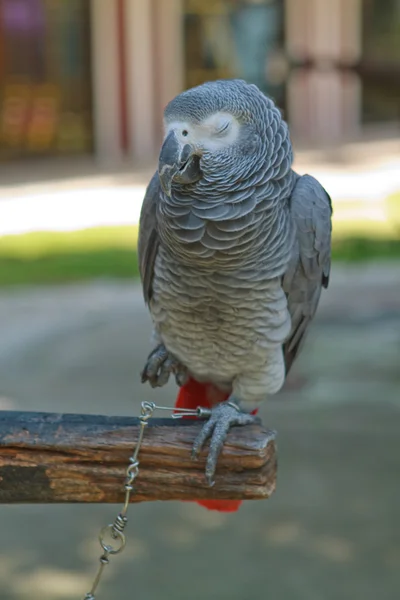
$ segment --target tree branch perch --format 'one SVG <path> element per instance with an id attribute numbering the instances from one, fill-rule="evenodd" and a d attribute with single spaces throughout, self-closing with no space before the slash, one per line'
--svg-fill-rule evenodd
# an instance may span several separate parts
<path id="1" fill-rule="evenodd" d="M 84 415 L 69 415 L 0 411 L 0 503 L 118 503 L 124 500 L 123 486 L 128 462 L 138 438 L 139 422 L 137 418 Z M 201 426 L 200 421 L 151 418 L 147 427 L 139 456 L 140 470 L 132 497 L 133 502 L 157 500 L 230 499 L 267 499 L 275 490 L 277 465 L 274 432 L 265 430 L 260 424 L 233 428 L 230 432 L 218 465 L 215 487 L 207 487 L 204 475 L 206 448 L 199 461 L 193 462 L 190 457 L 191 446 Z"/>

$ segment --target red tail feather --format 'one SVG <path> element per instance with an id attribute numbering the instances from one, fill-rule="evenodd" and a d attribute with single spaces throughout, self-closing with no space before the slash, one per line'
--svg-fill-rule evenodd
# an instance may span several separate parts
<path id="1" fill-rule="evenodd" d="M 227 400 L 229 394 L 220 391 L 211 384 L 199 383 L 191 378 L 185 385 L 180 388 L 175 404 L 175 408 L 185 408 L 194 409 L 200 406 L 210 408 L 216 404 Z M 209 510 L 214 510 L 222 512 L 236 512 L 242 503 L 240 500 L 196 500 L 197 503 Z M 186 418 L 197 418 L 195 417 L 183 417 Z"/>

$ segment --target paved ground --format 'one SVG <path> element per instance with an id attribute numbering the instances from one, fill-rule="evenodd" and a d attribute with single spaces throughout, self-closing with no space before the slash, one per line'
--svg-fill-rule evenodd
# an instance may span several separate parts
<path id="1" fill-rule="evenodd" d="M 176 503 L 152 503 L 132 507 L 127 550 L 113 561 L 98 596 L 99 600 L 126 600 L 137 597 L 144 600 L 175 599 L 257 600 L 262 597 L 284 600 L 397 600 L 400 586 L 400 370 L 400 265 L 335 270 L 331 289 L 325 300 L 306 349 L 293 374 L 290 387 L 263 410 L 264 421 L 279 431 L 279 476 L 277 493 L 267 502 L 247 503 L 236 516 L 210 514 L 195 505 Z M 149 325 L 137 288 L 126 284 L 98 284 L 5 293 L 0 294 L 0 402 L 2 408 L 129 414 L 136 414 L 141 399 L 150 398 L 172 403 L 174 388 L 153 392 L 139 385 L 138 376 L 146 350 Z M 1 550 L 0 571 L 0 600 L 73 600 L 83 597 L 97 564 L 97 529 L 114 517 L 115 506 L 1 506 L 0 511 Z"/>

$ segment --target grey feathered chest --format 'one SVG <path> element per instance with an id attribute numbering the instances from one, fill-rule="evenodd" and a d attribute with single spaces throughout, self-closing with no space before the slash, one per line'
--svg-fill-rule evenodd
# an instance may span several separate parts
<path id="1" fill-rule="evenodd" d="M 228 194 L 223 202 L 216 198 L 203 199 L 195 196 L 181 197 L 179 193 L 170 197 L 162 196 L 157 209 L 157 216 L 160 245 L 155 263 L 152 298 L 150 308 L 157 331 L 170 351 L 180 359 L 198 379 L 229 383 L 250 360 L 256 368 L 268 360 L 268 349 L 283 343 L 290 330 L 290 320 L 285 296 L 281 286 L 281 278 L 292 254 L 294 230 L 290 214 L 289 198 L 295 177 L 291 170 L 278 185 L 267 184 L 244 188 L 245 191 Z"/>

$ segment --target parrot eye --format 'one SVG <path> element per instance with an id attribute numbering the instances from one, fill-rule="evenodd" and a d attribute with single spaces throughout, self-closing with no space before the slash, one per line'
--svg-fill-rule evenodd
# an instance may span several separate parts
<path id="1" fill-rule="evenodd" d="M 222 127 L 217 130 L 217 135 L 219 135 L 225 132 L 228 128 L 230 124 L 229 122 L 225 122 L 222 126 Z"/>
<path id="2" fill-rule="evenodd" d="M 183 136 L 186 137 L 188 136 L 188 132 L 187 130 L 183 130 L 182 133 Z"/>

